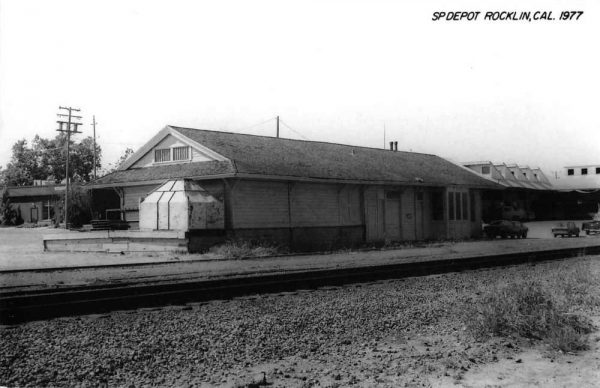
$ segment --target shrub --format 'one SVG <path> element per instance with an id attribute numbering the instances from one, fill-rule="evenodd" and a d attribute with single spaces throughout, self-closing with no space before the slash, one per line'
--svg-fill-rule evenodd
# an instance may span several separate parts
<path id="1" fill-rule="evenodd" d="M 526 338 L 545 340 L 556 349 L 567 351 L 580 350 L 586 348 L 587 335 L 593 331 L 594 327 L 589 319 L 583 316 L 569 312 L 569 298 L 558 298 L 549 285 L 536 280 L 514 281 L 502 286 L 492 287 L 483 293 L 476 304 L 470 308 L 467 317 L 467 325 L 477 337 L 484 337 L 491 334 L 502 336 L 517 335 Z"/>
<path id="2" fill-rule="evenodd" d="M 281 252 L 278 247 L 261 242 L 236 240 L 230 240 L 223 244 L 211 248 L 210 252 L 220 256 L 224 259 L 235 260 L 256 257 L 263 257 L 275 255 Z"/>
<path id="3" fill-rule="evenodd" d="M 88 190 L 82 187 L 73 184 L 69 189 L 69 209 L 68 213 L 69 223 L 70 227 L 79 227 L 90 222 L 92 218 L 91 203 Z"/>
<path id="4" fill-rule="evenodd" d="M 0 201 L 0 224 L 5 225 L 18 225 L 24 222 L 21 215 L 20 207 L 14 208 L 11 203 L 6 186 L 3 190 L 2 195 Z"/>

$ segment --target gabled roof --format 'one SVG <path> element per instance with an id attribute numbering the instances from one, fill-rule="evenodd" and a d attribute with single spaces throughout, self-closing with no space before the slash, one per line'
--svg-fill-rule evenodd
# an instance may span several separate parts
<path id="1" fill-rule="evenodd" d="M 143 168 L 126 168 L 98 179 L 91 184 L 96 185 L 123 185 L 129 182 L 144 182 L 187 177 L 247 177 L 299 180 L 338 181 L 377 184 L 401 184 L 431 186 L 458 185 L 493 189 L 501 187 L 463 168 L 435 155 L 370 148 L 322 142 L 297 140 L 186 128 L 169 126 L 169 133 L 177 132 L 190 141 L 203 147 L 226 159 L 222 161 L 187 163 Z M 128 162 L 128 166 L 132 166 L 135 162 L 133 157 Z M 151 149 L 145 146 L 145 154 Z M 161 141 L 155 137 L 154 142 Z"/>

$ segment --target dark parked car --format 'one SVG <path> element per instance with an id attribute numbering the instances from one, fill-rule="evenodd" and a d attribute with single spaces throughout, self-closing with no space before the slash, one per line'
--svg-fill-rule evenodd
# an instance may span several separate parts
<path id="1" fill-rule="evenodd" d="M 489 238 L 496 238 L 498 235 L 502 238 L 512 237 L 517 238 L 526 238 L 527 236 L 528 228 L 519 221 L 498 220 L 490 222 L 486 227 L 485 225 L 483 230 L 485 235 Z"/>
<path id="2" fill-rule="evenodd" d="M 591 221 L 589 222 L 584 222 L 582 225 L 582 230 L 585 231 L 586 235 L 595 234 L 600 234 L 600 221 Z"/>

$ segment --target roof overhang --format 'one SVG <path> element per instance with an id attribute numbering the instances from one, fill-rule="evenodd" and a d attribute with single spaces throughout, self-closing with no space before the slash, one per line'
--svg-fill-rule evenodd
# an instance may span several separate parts
<path id="1" fill-rule="evenodd" d="M 430 187 L 466 187 L 478 189 L 502 190 L 506 188 L 491 182 L 494 186 L 478 185 L 465 185 L 449 184 L 414 181 L 396 181 L 374 180 L 340 179 L 279 175 L 252 174 L 246 173 L 237 173 L 233 174 L 227 174 L 192 176 L 177 179 L 207 180 L 226 179 L 246 179 L 257 180 L 280 181 L 310 182 L 315 183 L 332 183 L 347 184 L 370 185 L 395 186 Z M 125 187 L 161 184 L 172 178 L 159 179 L 140 181 L 119 182 L 99 184 L 88 184 L 86 186 L 92 189 L 97 189 L 117 187 Z"/>

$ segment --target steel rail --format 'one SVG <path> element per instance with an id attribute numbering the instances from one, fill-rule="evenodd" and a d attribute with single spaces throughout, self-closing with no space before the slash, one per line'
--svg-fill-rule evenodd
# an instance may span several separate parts
<path id="1" fill-rule="evenodd" d="M 246 295 L 290 291 L 390 279 L 395 279 L 493 267 L 498 267 L 600 254 L 600 246 L 583 247 L 489 255 L 381 265 L 352 267 L 333 269 L 285 272 L 263 274 L 214 279 L 198 279 L 190 281 L 173 281 L 155 284 L 125 284 L 72 287 L 65 289 L 26 291 L 0 294 L 0 323 L 5 324 L 14 324 L 35 320 L 51 319 L 56 317 L 108 312 L 112 311 L 180 304 L 218 299 L 228 299 Z"/>

